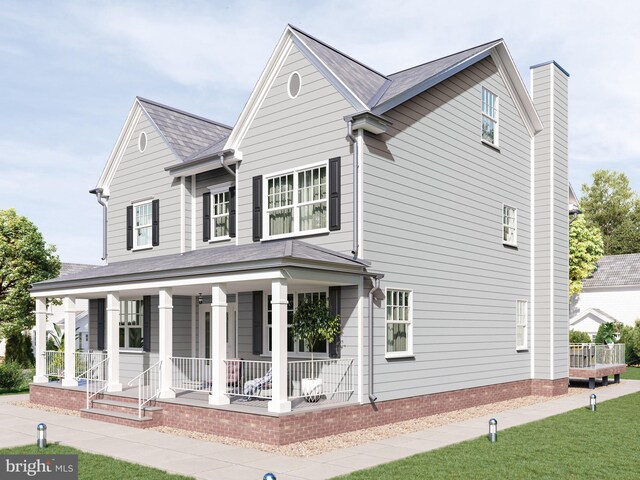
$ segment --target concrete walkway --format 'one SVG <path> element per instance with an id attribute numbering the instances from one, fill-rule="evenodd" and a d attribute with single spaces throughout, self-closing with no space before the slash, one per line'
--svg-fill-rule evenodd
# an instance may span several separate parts
<path id="1" fill-rule="evenodd" d="M 10 405 L 11 402 L 28 399 L 26 395 L 0 396 L 0 448 L 35 443 L 36 425 L 42 421 L 48 425 L 48 440 L 81 449 L 202 479 L 261 480 L 265 472 L 274 472 L 279 480 L 306 480 L 325 479 L 485 435 L 488 429 L 488 418 L 483 417 L 346 448 L 307 458 L 288 457 L 245 448 L 231 446 L 116 425 Z M 585 389 L 583 393 L 496 414 L 500 430 L 530 422 L 578 408 L 585 408 L 593 391 Z M 640 391 L 640 381 L 625 380 L 621 384 L 595 389 L 599 402 Z"/>

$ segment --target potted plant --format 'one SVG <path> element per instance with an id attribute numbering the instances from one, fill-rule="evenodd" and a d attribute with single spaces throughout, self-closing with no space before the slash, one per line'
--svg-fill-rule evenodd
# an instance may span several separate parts
<path id="1" fill-rule="evenodd" d="M 326 299 L 321 298 L 313 299 L 306 298 L 303 302 L 298 305 L 293 317 L 292 334 L 295 339 L 303 341 L 311 355 L 310 370 L 304 373 L 311 375 L 301 379 L 301 392 L 307 401 L 314 402 L 319 400 L 322 392 L 322 380 L 315 368 L 313 355 L 315 346 L 319 341 L 333 342 L 341 332 L 341 322 L 340 315 L 331 315 Z"/>

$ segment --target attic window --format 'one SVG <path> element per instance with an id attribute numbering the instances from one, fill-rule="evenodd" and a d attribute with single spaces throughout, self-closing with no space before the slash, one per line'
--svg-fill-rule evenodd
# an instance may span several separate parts
<path id="1" fill-rule="evenodd" d="M 290 98 L 295 98 L 299 95 L 301 87 L 301 77 L 298 72 L 294 72 L 289 76 L 288 85 L 288 93 Z"/>
<path id="2" fill-rule="evenodd" d="M 142 153 L 146 150 L 147 144 L 147 136 L 145 132 L 141 132 L 139 136 L 138 143 L 138 148 L 141 153 Z"/>

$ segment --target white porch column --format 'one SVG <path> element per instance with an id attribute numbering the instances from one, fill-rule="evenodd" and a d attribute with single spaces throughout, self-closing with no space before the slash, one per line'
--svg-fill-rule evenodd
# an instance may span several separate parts
<path id="1" fill-rule="evenodd" d="M 287 281 L 284 279 L 276 279 L 272 281 L 272 378 L 272 399 L 268 404 L 268 411 L 279 413 L 291 411 L 291 404 L 288 400 L 287 395 Z"/>
<path id="2" fill-rule="evenodd" d="M 106 337 L 108 361 L 108 371 L 107 375 L 108 381 L 107 391 L 112 392 L 122 391 L 122 385 L 119 379 L 120 368 L 119 365 L 119 331 L 120 309 L 120 301 L 118 292 L 110 292 L 107 294 L 106 307 L 106 320 L 107 326 Z"/>
<path id="3" fill-rule="evenodd" d="M 64 356 L 65 370 L 64 377 L 62 381 L 62 386 L 77 386 L 76 371 L 75 352 L 76 320 L 75 297 L 71 296 L 67 296 L 63 298 L 64 319 L 65 323 L 64 328 L 64 334 L 65 338 L 64 347 Z"/>
<path id="4" fill-rule="evenodd" d="M 173 307 L 172 302 L 172 288 L 163 288 L 159 290 L 159 359 L 161 362 L 161 373 L 160 386 L 161 384 L 160 398 L 175 398 L 175 392 L 171 390 L 172 370 L 172 366 L 170 358 L 172 355 L 172 311 Z"/>
<path id="5" fill-rule="evenodd" d="M 48 378 L 46 375 L 46 358 L 45 354 L 46 348 L 46 321 L 47 317 L 46 313 L 46 298 L 35 298 L 35 305 L 36 331 L 36 350 L 35 354 L 36 368 L 35 375 L 33 378 L 33 383 L 48 383 Z"/>
<path id="6" fill-rule="evenodd" d="M 223 362 L 226 358 L 226 325 L 227 303 L 227 289 L 225 284 L 213 284 L 212 289 L 211 318 L 211 353 L 212 375 L 212 386 L 209 398 L 209 404 L 216 405 L 223 405 L 231 403 L 229 399 L 225 394 L 226 388 L 226 364 Z"/>

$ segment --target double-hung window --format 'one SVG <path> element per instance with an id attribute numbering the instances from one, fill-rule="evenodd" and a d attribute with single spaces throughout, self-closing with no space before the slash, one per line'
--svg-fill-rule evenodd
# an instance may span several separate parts
<path id="1" fill-rule="evenodd" d="M 502 236 L 504 244 L 513 246 L 517 246 L 517 208 L 506 205 L 503 205 L 503 216 L 502 214 L 503 221 Z"/>
<path id="2" fill-rule="evenodd" d="M 119 340 L 119 347 L 125 349 L 143 349 L 143 333 L 144 302 L 140 299 L 135 300 L 124 300 L 120 302 Z"/>
<path id="3" fill-rule="evenodd" d="M 485 88 L 482 88 L 482 119 L 481 136 L 482 140 L 492 145 L 498 146 L 498 96 Z"/>
<path id="4" fill-rule="evenodd" d="M 328 231 L 327 165 L 323 164 L 266 177 L 266 208 L 265 212 L 268 228 L 268 238 L 306 233 Z"/>
<path id="5" fill-rule="evenodd" d="M 133 249 L 151 247 L 152 245 L 152 201 L 148 201 L 143 203 L 134 204 L 133 208 L 134 212 L 133 239 L 134 242 Z"/>
<path id="6" fill-rule="evenodd" d="M 227 189 L 223 191 L 211 191 L 211 213 L 211 238 L 214 239 L 229 238 L 229 190 Z"/>
<path id="7" fill-rule="evenodd" d="M 386 355 L 387 357 L 412 355 L 412 323 L 413 319 L 412 302 L 412 291 L 408 290 L 387 289 L 386 294 Z"/>
<path id="8" fill-rule="evenodd" d="M 528 313 L 528 302 L 525 300 L 516 300 L 516 350 L 523 350 L 527 349 L 527 335 Z"/>

